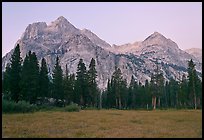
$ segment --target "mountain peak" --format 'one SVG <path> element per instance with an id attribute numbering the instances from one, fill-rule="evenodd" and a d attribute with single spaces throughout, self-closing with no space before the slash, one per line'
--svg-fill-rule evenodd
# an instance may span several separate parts
<path id="1" fill-rule="evenodd" d="M 68 22 L 68 21 L 65 17 L 61 16 L 59 17 L 54 21 L 63 22 Z"/>
<path id="2" fill-rule="evenodd" d="M 78 29 L 68 21 L 65 17 L 61 16 L 59 17 L 54 21 L 52 22 L 51 23 L 48 28 L 50 30 L 58 31 L 59 30 L 63 32 L 77 32 Z"/>
<path id="3" fill-rule="evenodd" d="M 162 34 L 156 31 L 151 35 L 162 35 Z"/>
<path id="4" fill-rule="evenodd" d="M 170 47 L 170 45 L 172 49 L 173 48 L 178 49 L 178 48 L 177 44 L 170 39 L 168 39 L 160 33 L 158 32 L 154 32 L 154 33 L 147 37 L 142 43 L 144 46 L 149 46 L 156 45 Z"/>
<path id="5" fill-rule="evenodd" d="M 81 33 L 87 36 L 91 41 L 99 46 L 103 47 L 104 48 L 111 47 L 110 44 L 109 44 L 103 40 L 99 38 L 96 34 L 95 34 L 90 30 L 85 28 L 81 30 Z"/>
<path id="6" fill-rule="evenodd" d="M 156 31 L 154 33 L 149 36 L 152 37 L 159 37 L 167 39 L 162 35 L 162 34 Z"/>
<path id="7" fill-rule="evenodd" d="M 167 40 L 167 38 L 166 38 L 160 33 L 155 31 L 155 32 L 146 38 L 143 42 L 147 42 L 148 40 L 148 42 L 153 40 L 157 40 L 157 41 L 161 40 L 165 41 L 163 40 Z"/>
<path id="8" fill-rule="evenodd" d="M 59 25 L 66 24 L 64 25 L 71 24 L 67 19 L 62 16 L 58 17 L 55 21 L 54 20 L 51 24 Z"/>
<path id="9" fill-rule="evenodd" d="M 65 20 L 67 19 L 63 16 L 59 16 L 57 19 Z"/>
<path id="10" fill-rule="evenodd" d="M 30 30 L 34 28 L 42 29 L 47 27 L 47 26 L 46 22 L 35 22 L 33 23 L 28 25 L 26 29 L 26 30 Z"/>
<path id="11" fill-rule="evenodd" d="M 87 33 L 93 34 L 93 32 L 91 32 L 91 30 L 85 28 L 81 30 L 82 33 L 86 32 Z"/>

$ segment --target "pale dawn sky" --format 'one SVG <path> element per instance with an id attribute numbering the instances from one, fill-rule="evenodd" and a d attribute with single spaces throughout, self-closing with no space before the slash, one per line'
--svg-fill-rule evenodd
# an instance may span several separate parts
<path id="1" fill-rule="evenodd" d="M 136 41 L 141 41 L 148 37 L 151 34 L 156 31 L 162 34 L 167 38 L 169 38 L 178 44 L 179 48 L 183 50 L 190 48 L 202 48 L 202 2 L 151 2 L 114 2 L 110 3 L 92 2 L 58 2 L 18 2 L 2 2 L 2 56 L 9 52 L 14 46 L 17 41 L 25 30 L 28 25 L 34 22 L 45 22 L 49 24 L 60 16 L 64 17 L 77 28 L 82 29 L 86 28 L 90 30 L 102 39 L 111 44 L 121 45 L 127 43 L 133 43 Z"/>

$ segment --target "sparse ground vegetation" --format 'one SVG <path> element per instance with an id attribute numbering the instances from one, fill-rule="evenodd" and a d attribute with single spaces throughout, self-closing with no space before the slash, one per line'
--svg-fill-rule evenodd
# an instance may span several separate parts
<path id="1" fill-rule="evenodd" d="M 16 114 L 3 114 L 2 119 L 2 133 L 3 137 L 17 137 L 21 138 L 26 137 L 45 137 L 49 138 L 60 137 L 65 137 L 69 138 L 76 137 L 97 137 L 101 138 L 118 137 L 133 137 L 137 138 L 150 137 L 171 137 L 186 138 L 195 137 L 202 138 L 202 110 L 177 110 L 173 109 L 171 110 L 156 110 L 152 111 L 140 110 L 81 110 L 77 112 L 51 111 L 41 111 L 32 113 Z"/>

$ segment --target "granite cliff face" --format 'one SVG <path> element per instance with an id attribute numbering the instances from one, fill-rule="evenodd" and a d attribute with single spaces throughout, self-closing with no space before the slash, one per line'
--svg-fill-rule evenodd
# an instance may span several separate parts
<path id="1" fill-rule="evenodd" d="M 202 49 L 198 48 L 191 48 L 189 49 L 183 50 L 190 54 L 194 56 L 196 58 L 197 58 L 198 61 L 202 63 Z"/>
<path id="2" fill-rule="evenodd" d="M 128 83 L 129 83 L 132 75 L 140 82 L 144 83 L 146 79 L 150 80 L 151 73 L 153 73 L 158 61 L 159 68 L 164 72 L 165 79 L 167 80 L 171 77 L 178 79 L 180 78 L 182 73 L 187 74 L 187 61 L 192 58 L 196 64 L 196 68 L 201 74 L 202 66 L 202 61 L 200 62 L 197 58 L 190 54 L 179 49 L 176 43 L 164 37 L 164 36 L 157 32 L 154 33 L 148 37 L 144 41 L 132 43 L 127 44 L 119 46 L 114 45 L 112 46 L 87 29 L 80 30 L 75 27 L 66 19 L 62 16 L 57 19 L 48 25 L 44 22 L 40 22 L 29 24 L 25 31 L 21 37 L 16 44 L 20 44 L 21 55 L 23 59 L 30 50 L 35 52 L 39 61 L 44 57 L 46 59 L 49 69 L 50 74 L 51 76 L 55 62 L 56 56 L 59 56 L 61 65 L 64 72 L 66 64 L 68 65 L 69 73 L 76 73 L 78 63 L 80 58 L 83 58 L 85 64 L 88 70 L 89 63 L 93 57 L 96 61 L 96 69 L 98 73 L 97 81 L 100 89 L 106 88 L 107 84 L 108 78 L 110 78 L 116 66 L 120 67 L 124 77 L 126 78 Z M 13 51 L 12 49 L 10 52 L 5 55 L 2 59 L 2 71 L 4 71 Z"/>

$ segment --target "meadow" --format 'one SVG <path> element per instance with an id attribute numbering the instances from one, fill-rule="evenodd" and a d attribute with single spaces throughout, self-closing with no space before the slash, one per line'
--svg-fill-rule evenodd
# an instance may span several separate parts
<path id="1" fill-rule="evenodd" d="M 2 134 L 3 138 L 28 138 L 32 137 L 37 138 L 41 137 L 44 138 L 71 138 L 75 137 L 80 138 L 110 138 L 114 137 L 127 138 L 195 138 L 193 137 L 202 138 L 202 110 L 156 110 L 152 111 L 140 110 L 82 110 L 79 112 L 73 112 L 51 111 L 41 111 L 29 113 L 2 114 Z"/>

